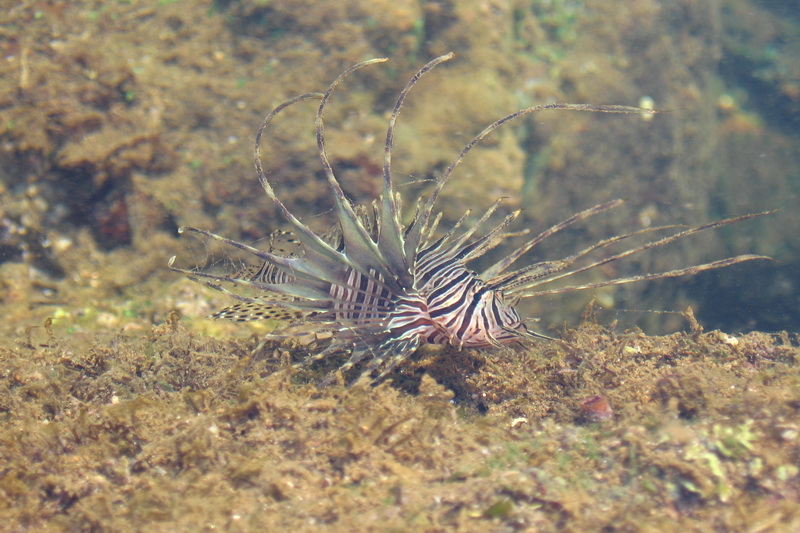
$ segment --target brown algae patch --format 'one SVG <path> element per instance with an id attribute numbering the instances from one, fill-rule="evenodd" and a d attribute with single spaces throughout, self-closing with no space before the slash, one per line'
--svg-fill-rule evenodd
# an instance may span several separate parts
<path id="1" fill-rule="evenodd" d="M 257 340 L 212 340 L 194 335 L 173 319 L 139 339 L 123 335 L 80 341 L 55 331 L 48 346 L 5 348 L 0 359 L 0 408 L 4 425 L 0 450 L 5 465 L 0 485 L 2 517 L 11 530 L 48 527 L 130 530 L 143 526 L 185 529 L 398 529 L 595 529 L 604 525 L 631 530 L 642 524 L 738 530 L 761 524 L 787 531 L 800 525 L 796 502 L 800 489 L 797 458 L 800 453 L 800 377 L 796 341 L 757 333 L 734 338 L 717 332 L 650 337 L 635 332 L 616 333 L 590 322 L 566 333 L 567 343 L 504 351 L 487 357 L 480 353 L 429 354 L 414 362 L 418 369 L 391 376 L 402 390 L 390 385 L 317 388 L 287 370 L 287 359 L 301 357 L 300 349 L 271 347 L 263 353 L 252 353 Z M 601 394 L 615 412 L 612 417 L 593 422 L 581 414 L 583 402 Z M 422 369 L 448 386 L 437 385 Z"/>

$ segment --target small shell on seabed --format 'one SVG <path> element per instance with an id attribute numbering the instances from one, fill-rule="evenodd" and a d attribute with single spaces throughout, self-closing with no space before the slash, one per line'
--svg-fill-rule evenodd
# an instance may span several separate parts
<path id="1" fill-rule="evenodd" d="M 586 420 L 592 422 L 598 422 L 608 420 L 613 418 L 614 413 L 612 408 L 605 396 L 600 395 L 596 395 L 580 402 L 579 407 L 582 417 Z"/>

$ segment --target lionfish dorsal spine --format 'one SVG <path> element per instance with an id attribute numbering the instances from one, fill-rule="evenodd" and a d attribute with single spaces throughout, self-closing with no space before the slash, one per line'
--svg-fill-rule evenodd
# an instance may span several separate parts
<path id="1" fill-rule="evenodd" d="M 379 227 L 379 241 L 389 263 L 394 271 L 401 274 L 401 281 L 406 286 L 410 286 L 412 282 L 411 272 L 413 268 L 414 259 L 419 248 L 419 240 L 409 240 L 409 235 L 417 235 L 412 231 L 418 221 L 416 214 L 405 232 L 401 231 L 399 196 L 395 195 L 391 170 L 392 155 L 395 125 L 401 109 L 407 96 L 416 83 L 428 72 L 441 63 L 449 60 L 455 56 L 452 52 L 433 59 L 421 68 L 407 83 L 397 98 L 388 122 L 384 151 L 383 174 L 383 189 Z"/>
<path id="2" fill-rule="evenodd" d="M 575 223 L 590 217 L 601 212 L 614 208 L 622 204 L 624 200 L 616 199 L 611 201 L 600 204 L 575 214 L 565 220 L 546 229 L 527 241 L 513 252 L 488 268 L 483 273 L 484 279 L 490 279 L 494 278 L 503 272 L 524 254 L 549 237 Z"/>
<path id="3" fill-rule="evenodd" d="M 331 84 L 323 96 L 319 106 L 316 118 L 316 135 L 319 154 L 327 181 L 331 190 L 346 255 L 353 268 L 358 269 L 362 274 L 372 277 L 374 272 L 379 274 L 383 283 L 395 292 L 402 291 L 403 287 L 399 283 L 395 272 L 376 242 L 371 237 L 368 231 L 360 221 L 334 174 L 332 167 L 327 156 L 324 135 L 324 110 L 334 90 L 342 80 L 358 69 L 374 64 L 387 61 L 387 58 L 378 58 L 360 63 L 352 66 L 339 75 Z"/>
<path id="4" fill-rule="evenodd" d="M 282 201 L 278 198 L 265 174 L 261 160 L 260 142 L 265 130 L 278 114 L 288 107 L 299 102 L 312 99 L 321 99 L 325 96 L 320 93 L 307 93 L 288 100 L 271 111 L 264 120 L 257 131 L 254 146 L 254 158 L 257 175 L 260 183 L 267 196 L 287 223 L 304 250 L 304 255 L 309 265 L 304 269 L 322 279 L 326 279 L 326 272 L 335 272 L 340 265 L 349 263 L 346 257 L 332 247 L 292 214 Z M 273 260 L 271 253 L 269 257 L 262 257 L 284 270 L 287 266 Z M 291 268 L 287 271 L 291 273 Z"/>

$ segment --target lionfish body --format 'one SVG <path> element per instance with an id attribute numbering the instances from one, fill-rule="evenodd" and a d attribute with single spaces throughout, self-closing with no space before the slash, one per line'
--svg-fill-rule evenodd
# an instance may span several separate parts
<path id="1" fill-rule="evenodd" d="M 333 332 L 331 343 L 306 361 L 319 360 L 335 353 L 351 353 L 343 371 L 365 362 L 362 372 L 381 378 L 423 344 L 449 344 L 459 348 L 500 346 L 520 339 L 546 336 L 529 331 L 513 306 L 522 298 L 689 274 L 760 258 L 756 255 L 744 255 L 676 270 L 543 290 L 541 285 L 615 261 L 698 232 L 759 215 L 745 215 L 679 231 L 579 267 L 575 263 L 592 252 L 640 234 L 675 228 L 671 226 L 646 229 L 606 239 L 561 260 L 538 262 L 509 272 L 510 265 L 539 243 L 568 226 L 620 205 L 622 200 L 606 202 L 576 214 L 524 242 L 514 252 L 479 273 L 470 270 L 469 263 L 483 256 L 507 238 L 524 234 L 505 231 L 520 212 L 515 212 L 477 238 L 476 230 L 487 223 L 499 205 L 500 199 L 471 227 L 464 229 L 469 212 L 440 237 L 435 233 L 442 213 L 434 215 L 435 202 L 452 172 L 474 145 L 507 121 L 535 111 L 553 109 L 618 113 L 639 113 L 644 110 L 621 106 L 596 106 L 577 104 L 546 104 L 517 111 L 489 125 L 466 146 L 435 183 L 432 194 L 419 204 L 409 223 L 401 223 L 401 206 L 392 183 L 391 166 L 394 126 L 404 100 L 415 83 L 436 65 L 453 57 L 451 53 L 430 61 L 410 80 L 398 98 L 389 121 L 384 154 L 382 195 L 369 206 L 355 207 L 348 201 L 332 170 L 326 154 L 323 115 L 331 95 L 341 80 L 359 68 L 386 60 L 378 59 L 358 63 L 339 76 L 324 94 L 310 93 L 295 97 L 276 108 L 266 118 L 255 138 L 256 169 L 263 189 L 288 224 L 299 248 L 296 253 L 266 252 L 197 228 L 180 228 L 243 250 L 258 258 L 259 263 L 231 275 L 219 275 L 173 267 L 174 257 L 170 260 L 170 267 L 229 295 L 241 302 L 212 316 L 237 320 L 264 318 L 289 319 L 289 326 L 306 325 Z M 333 200 L 337 225 L 329 235 L 317 235 L 292 214 L 276 195 L 262 168 L 259 146 L 262 133 L 276 115 L 289 106 L 308 99 L 320 99 L 316 127 L 319 154 Z M 252 296 L 243 295 L 240 288 L 248 288 Z"/>

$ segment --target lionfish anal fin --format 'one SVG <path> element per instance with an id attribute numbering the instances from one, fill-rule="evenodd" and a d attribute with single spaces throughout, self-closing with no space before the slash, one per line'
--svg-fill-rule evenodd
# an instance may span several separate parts
<path id="1" fill-rule="evenodd" d="M 239 303 L 222 309 L 211 315 L 210 318 L 230 320 L 240 322 L 244 322 L 258 320 L 278 320 L 282 321 L 295 320 L 302 318 L 306 314 L 298 310 L 289 309 L 273 305 L 247 302 L 248 303 Z"/>

